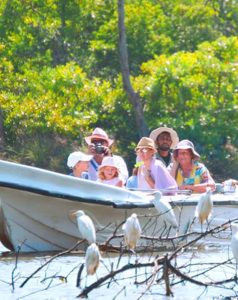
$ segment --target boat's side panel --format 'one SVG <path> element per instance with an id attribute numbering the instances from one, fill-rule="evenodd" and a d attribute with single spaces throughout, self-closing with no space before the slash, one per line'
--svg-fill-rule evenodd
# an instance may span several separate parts
<path id="1" fill-rule="evenodd" d="M 17 252 L 19 244 L 21 247 L 21 251 L 47 251 L 68 249 L 76 243 L 79 238 L 78 230 L 75 219 L 71 216 L 73 212 L 80 209 L 85 211 L 85 213 L 91 217 L 95 225 L 97 232 L 97 242 L 101 243 L 107 240 L 110 235 L 112 235 L 116 227 L 120 225 L 124 220 L 134 212 L 138 215 L 143 230 L 142 235 L 157 237 L 162 235 L 166 237 L 165 224 L 163 219 L 154 208 L 145 208 L 121 209 L 106 205 L 102 205 L 46 196 L 34 193 L 3 187 L 0 187 L 0 192 L 3 212 L 6 222 L 6 233 Z M 192 202 L 187 199 L 183 200 L 173 201 L 174 210 L 179 224 L 179 233 L 185 233 L 191 223 L 194 230 L 201 230 L 200 224 L 194 219 L 194 215 L 196 202 L 193 198 Z M 234 218 L 238 216 L 237 204 L 225 205 L 221 202 L 221 204 L 214 207 L 212 219 L 214 225 L 222 224 L 225 220 Z M 176 231 L 170 231 L 168 223 L 166 226 L 171 235 L 175 235 Z M 148 241 L 140 241 L 144 246 Z M 174 198 L 166 198 L 171 202 Z M 208 226 L 205 223 L 203 230 Z M 118 233 L 122 233 L 121 228 Z"/>
<path id="2" fill-rule="evenodd" d="M 126 210 L 122 209 L 115 209 L 111 206 L 107 206 L 83 203 L 70 200 L 44 196 L 28 192 L 15 190 L 2 187 L 0 191 L 2 199 L 2 205 L 7 222 L 7 233 L 15 249 L 21 244 L 21 251 L 34 251 L 57 250 L 67 249 L 71 247 L 77 242 L 79 235 L 75 219 L 70 215 L 77 210 L 84 210 L 92 219 L 98 232 L 97 236 L 99 242 L 105 241 L 115 228 L 118 225 L 124 220 L 127 215 Z"/>
<path id="3" fill-rule="evenodd" d="M 9 236 L 5 233 L 7 232 L 6 228 L 6 224 L 8 224 L 5 222 L 5 218 L 3 213 L 1 199 L 0 200 L 0 240 L 5 247 L 11 250 L 13 250 L 13 246 L 10 241 L 9 238 Z"/>

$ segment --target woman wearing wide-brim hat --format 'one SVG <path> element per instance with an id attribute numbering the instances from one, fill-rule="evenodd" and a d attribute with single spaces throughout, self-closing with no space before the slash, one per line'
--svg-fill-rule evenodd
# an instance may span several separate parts
<path id="1" fill-rule="evenodd" d="M 170 190 L 176 190 L 177 186 L 176 182 L 161 161 L 155 159 L 155 154 L 157 151 L 154 142 L 151 138 L 146 137 L 142 137 L 135 149 L 138 159 L 137 158 L 139 167 L 137 175 L 138 185 L 138 189 L 147 189 Z"/>
<path id="2" fill-rule="evenodd" d="M 190 190 L 196 193 L 202 193 L 206 191 L 207 187 L 210 187 L 212 190 L 215 189 L 215 183 L 205 165 L 199 162 L 200 157 L 199 153 L 195 149 L 194 144 L 188 140 L 181 140 L 177 145 L 173 152 L 173 157 L 174 155 L 175 162 L 171 171 L 171 173 L 176 180 L 176 181 L 180 190 Z"/>

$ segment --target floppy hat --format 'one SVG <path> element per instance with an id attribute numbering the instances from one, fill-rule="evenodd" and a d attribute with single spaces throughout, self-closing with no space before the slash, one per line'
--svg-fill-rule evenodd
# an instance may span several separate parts
<path id="1" fill-rule="evenodd" d="M 176 151 L 177 153 L 177 150 L 182 149 L 191 149 L 192 152 L 194 156 L 194 159 L 199 159 L 200 157 L 200 156 L 195 150 L 194 145 L 191 141 L 187 140 L 183 140 L 179 142 L 174 150 L 174 155 Z"/>
<path id="2" fill-rule="evenodd" d="M 148 148 L 152 149 L 156 152 L 157 151 L 155 145 L 154 140 L 150 138 L 146 137 L 142 137 L 137 145 L 135 149 L 136 151 L 143 148 Z"/>
<path id="3" fill-rule="evenodd" d="M 95 128 L 92 134 L 93 135 L 91 135 L 87 137 L 85 137 L 85 140 L 88 145 L 91 144 L 91 140 L 94 139 L 99 139 L 107 141 L 110 147 L 113 144 L 114 140 L 110 139 L 107 134 L 103 129 L 96 127 L 98 128 Z"/>
<path id="4" fill-rule="evenodd" d="M 118 169 L 119 171 L 119 167 L 116 162 L 113 156 L 107 156 L 105 157 L 104 157 L 100 166 L 99 165 L 99 169 L 102 169 L 104 167 L 114 167 Z"/>
<path id="5" fill-rule="evenodd" d="M 91 160 L 93 156 L 91 155 L 84 154 L 83 152 L 77 151 L 79 152 L 74 152 L 72 153 L 68 156 L 67 165 L 69 168 L 73 168 L 79 161 L 89 161 Z"/>
<path id="6" fill-rule="evenodd" d="M 170 134 L 172 141 L 171 148 L 174 149 L 179 141 L 179 138 L 176 132 L 176 131 L 171 128 L 167 127 L 162 127 L 158 128 L 154 130 L 150 133 L 150 138 L 154 140 L 155 144 L 156 142 L 156 140 L 159 135 L 164 132 L 168 132 Z"/>

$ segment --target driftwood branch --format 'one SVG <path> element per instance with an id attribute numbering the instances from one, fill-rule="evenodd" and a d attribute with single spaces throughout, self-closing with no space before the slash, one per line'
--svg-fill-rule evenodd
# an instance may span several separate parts
<path id="1" fill-rule="evenodd" d="M 59 253 L 55 255 L 52 257 L 37 269 L 29 276 L 24 280 L 20 286 L 20 288 L 24 287 L 25 284 L 37 273 L 43 268 L 54 260 L 54 259 L 69 253 L 73 251 L 75 249 L 81 244 L 86 241 L 84 240 L 80 241 L 78 241 L 74 246 L 67 250 Z"/>
<path id="2" fill-rule="evenodd" d="M 115 269 L 114 268 L 115 263 L 112 263 L 110 267 L 103 265 L 106 267 L 107 273 L 88 286 L 83 289 L 77 297 L 87 297 L 90 292 L 97 288 L 107 284 L 108 287 L 114 282 L 119 285 L 119 281 L 117 279 L 117 274 L 124 274 L 124 280 L 127 280 L 126 271 L 135 269 L 134 280 L 134 284 L 139 285 L 146 284 L 146 289 L 140 296 L 138 299 L 142 298 L 145 294 L 153 285 L 165 283 L 165 294 L 168 296 L 174 295 L 171 287 L 182 282 L 186 281 L 206 288 L 210 286 L 219 286 L 234 282 L 234 284 L 237 280 L 236 276 L 217 281 L 209 281 L 200 279 L 200 278 L 208 275 L 213 269 L 227 266 L 231 261 L 230 259 L 222 262 L 210 264 L 206 262 L 207 266 L 195 274 L 190 274 L 189 270 L 195 267 L 196 269 L 196 264 L 193 264 L 193 254 L 189 261 L 189 262 L 182 265 L 178 265 L 177 258 L 185 250 L 190 248 L 194 244 L 208 235 L 213 236 L 231 228 L 231 223 L 238 220 L 238 218 L 235 218 L 220 225 L 207 230 L 203 232 L 192 232 L 181 235 L 169 236 L 170 231 L 161 230 L 163 236 L 156 237 L 143 235 L 141 239 L 147 241 L 151 241 L 151 254 L 146 262 L 141 263 L 139 257 L 136 257 L 135 263 L 129 263 L 120 267 L 120 262 L 123 254 L 131 252 L 125 252 L 125 247 L 121 245 L 117 246 L 111 245 L 114 239 L 122 239 L 123 235 L 117 233 L 122 224 L 117 225 L 113 233 L 99 248 L 107 251 L 115 247 L 120 253 L 117 265 Z M 177 247 L 169 254 L 159 257 L 154 257 L 156 246 L 161 240 L 174 242 Z M 80 241 L 71 248 L 52 257 L 29 276 L 24 281 L 19 287 L 22 287 L 38 272 L 44 267 L 48 265 L 56 258 L 72 252 L 80 244 L 86 241 Z M 76 282 L 76 286 L 80 287 L 82 272 L 83 272 L 84 264 L 80 264 Z M 44 280 L 50 280 L 48 286 L 52 284 L 54 278 L 58 278 L 67 281 L 67 277 L 57 274 L 50 277 L 46 277 Z M 138 280 L 139 269 L 143 271 L 143 267 L 145 269 L 145 273 L 143 275 L 143 280 Z M 120 295 L 123 291 L 126 293 L 126 285 L 119 291 Z M 177 240 L 179 241 L 183 240 L 183 245 L 177 244 Z M 149 250 L 148 245 L 145 245 L 144 250 Z M 188 242 L 184 243 L 184 238 L 188 238 Z M 149 271 L 147 274 L 147 269 L 149 266 Z"/>
<path id="3" fill-rule="evenodd" d="M 95 282 L 89 286 L 82 290 L 82 292 L 76 297 L 82 297 L 80 298 L 87 297 L 87 296 L 93 289 L 97 288 L 103 283 L 110 279 L 115 277 L 117 274 L 122 273 L 128 270 L 132 269 L 150 267 L 148 266 L 153 267 L 155 264 L 155 262 L 147 262 L 149 263 L 144 263 L 128 264 L 119 269 L 112 271 L 108 274 L 100 278 Z M 156 265 L 163 264 L 164 257 L 156 259 Z"/>

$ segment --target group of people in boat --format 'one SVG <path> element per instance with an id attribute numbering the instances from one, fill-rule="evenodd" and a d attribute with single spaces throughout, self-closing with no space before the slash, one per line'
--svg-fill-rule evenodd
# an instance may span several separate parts
<path id="1" fill-rule="evenodd" d="M 207 188 L 215 189 L 215 183 L 209 171 L 203 163 L 199 162 L 200 157 L 199 153 L 195 150 L 194 144 L 188 140 L 181 140 L 180 142 L 176 131 L 168 127 L 161 127 L 152 131 L 149 137 L 142 137 L 135 148 L 136 158 L 136 163 L 130 177 L 129 176 L 127 166 L 123 158 L 120 156 L 112 154 L 111 147 L 114 141 L 108 137 L 107 133 L 102 128 L 96 128 L 90 136 L 85 137 L 85 141 L 88 146 L 89 155 L 79 151 L 71 153 L 68 158 L 67 165 L 72 171 L 70 175 L 81 178 L 95 181 L 119 187 L 126 187 L 132 189 L 156 189 L 164 191 L 189 190 L 196 193 L 206 192 Z"/>

